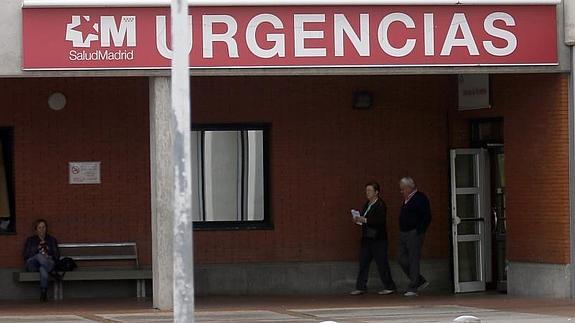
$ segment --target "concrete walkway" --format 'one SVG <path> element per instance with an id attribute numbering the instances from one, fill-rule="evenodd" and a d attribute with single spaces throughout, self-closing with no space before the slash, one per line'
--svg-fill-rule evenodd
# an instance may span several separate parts
<path id="1" fill-rule="evenodd" d="M 220 297 L 198 298 L 196 308 L 196 322 L 217 323 L 271 322 L 298 323 L 333 321 L 340 323 L 364 323 L 387 322 L 396 323 L 451 322 L 457 317 L 463 315 L 473 315 L 485 322 L 524 322 L 528 323 L 567 322 L 575 322 L 575 303 L 570 300 L 526 299 L 515 298 L 497 294 L 491 295 L 482 294 L 457 296 L 426 295 L 415 298 L 405 298 L 397 295 L 391 296 L 368 295 L 357 297 L 344 296 L 292 297 Z M 172 322 L 171 312 L 164 312 L 151 309 L 150 301 L 122 300 L 65 300 L 61 302 L 40 303 L 35 301 L 21 302 L 0 302 L 0 323 L 30 323 L 34 322 L 51 323 L 59 322 L 66 323 L 104 322 L 109 323 L 133 323 Z"/>

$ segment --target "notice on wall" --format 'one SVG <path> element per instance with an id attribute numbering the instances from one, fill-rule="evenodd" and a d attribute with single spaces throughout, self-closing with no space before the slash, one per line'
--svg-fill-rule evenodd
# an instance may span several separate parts
<path id="1" fill-rule="evenodd" d="M 69 184 L 101 184 L 100 169 L 101 162 L 69 162 Z"/>
<path id="2" fill-rule="evenodd" d="M 489 74 L 475 74 L 471 75 L 458 75 L 458 110 L 468 110 L 490 108 L 489 79 Z"/>

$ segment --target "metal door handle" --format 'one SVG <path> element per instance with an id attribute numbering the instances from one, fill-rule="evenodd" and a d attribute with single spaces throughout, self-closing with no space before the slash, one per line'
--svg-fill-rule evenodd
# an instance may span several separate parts
<path id="1" fill-rule="evenodd" d="M 497 232 L 498 220 L 497 212 L 496 207 L 494 207 L 492 208 L 492 212 L 494 219 L 494 225 L 492 229 L 492 232 L 495 233 Z"/>
<path id="2" fill-rule="evenodd" d="M 485 222 L 485 218 L 463 218 L 462 220 L 461 218 L 459 222 Z"/>

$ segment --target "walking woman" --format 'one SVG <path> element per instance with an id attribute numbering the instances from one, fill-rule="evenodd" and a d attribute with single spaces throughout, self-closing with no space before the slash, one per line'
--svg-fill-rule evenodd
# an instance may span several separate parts
<path id="1" fill-rule="evenodd" d="M 386 226 L 386 218 L 387 208 L 383 200 L 379 197 L 380 191 L 380 185 L 376 182 L 371 182 L 365 185 L 365 192 L 367 200 L 360 214 L 354 214 L 353 218 L 353 222 L 361 225 L 362 233 L 359 262 L 359 270 L 356 283 L 356 289 L 349 294 L 354 295 L 360 295 L 366 293 L 369 273 L 369 268 L 372 260 L 375 260 L 383 287 L 383 289 L 377 293 L 384 296 L 395 292 L 396 286 L 392 278 L 387 254 L 388 246 L 388 240 Z"/>
<path id="2" fill-rule="evenodd" d="M 26 239 L 23 255 L 26 262 L 26 271 L 39 271 L 40 275 L 40 282 L 41 300 L 46 302 L 47 296 L 47 292 L 49 280 L 49 276 L 52 275 L 56 278 L 59 276 L 54 272 L 55 266 L 60 256 L 57 240 L 52 236 L 48 234 L 48 228 L 46 220 L 40 219 L 36 221 L 34 226 L 35 234 Z"/>

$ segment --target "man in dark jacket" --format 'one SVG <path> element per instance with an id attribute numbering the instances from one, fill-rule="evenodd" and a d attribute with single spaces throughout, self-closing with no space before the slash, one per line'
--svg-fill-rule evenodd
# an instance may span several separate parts
<path id="1" fill-rule="evenodd" d="M 385 203 L 379 196 L 380 186 L 375 182 L 371 182 L 366 185 L 366 194 L 367 200 L 361 213 L 353 217 L 353 221 L 358 224 L 362 225 L 362 237 L 360 250 L 359 269 L 356 284 L 356 289 L 350 293 L 353 295 L 360 295 L 366 292 L 370 265 L 372 260 L 375 260 L 383 287 L 383 289 L 377 293 L 381 295 L 386 295 L 394 293 L 396 288 L 392 278 L 388 260 L 387 251 L 388 244 L 386 224 L 386 217 L 387 209 Z"/>
<path id="2" fill-rule="evenodd" d="M 400 226 L 400 234 L 398 248 L 398 261 L 402 269 L 411 281 L 404 296 L 417 296 L 417 291 L 428 286 L 427 280 L 420 274 L 420 260 L 422 247 L 425 233 L 431 221 L 430 203 L 426 195 L 418 191 L 414 180 L 409 177 L 405 177 L 400 180 L 400 189 L 404 199 L 401 209 L 399 222 Z"/>
<path id="3" fill-rule="evenodd" d="M 46 301 L 47 295 L 47 291 L 49 280 L 49 276 L 52 275 L 56 278 L 60 277 L 54 272 L 55 266 L 60 256 L 57 239 L 47 233 L 47 222 L 42 219 L 35 222 L 35 234 L 27 238 L 23 253 L 24 260 L 26 261 L 26 271 L 38 271 L 40 274 L 40 283 L 41 297 L 42 301 Z"/>

